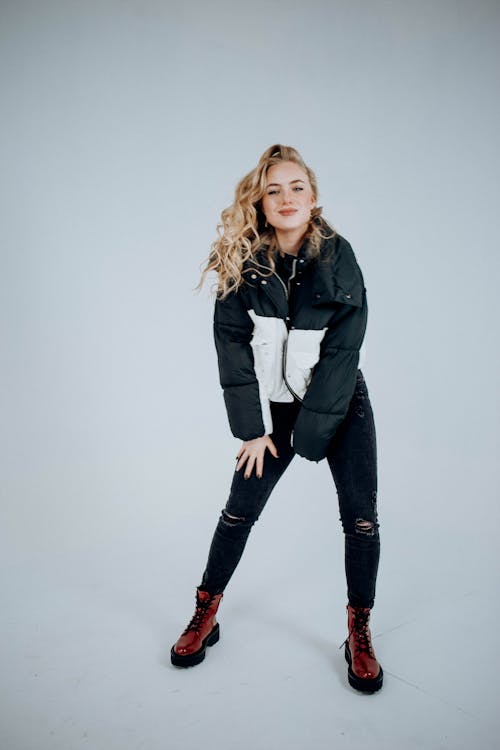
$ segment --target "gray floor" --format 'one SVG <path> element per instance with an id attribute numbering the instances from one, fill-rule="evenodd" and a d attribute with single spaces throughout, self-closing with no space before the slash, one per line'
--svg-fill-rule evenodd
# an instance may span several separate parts
<path id="1" fill-rule="evenodd" d="M 85 2 L 2 0 L 0 31 L 2 206 L 0 450 L 0 750 L 238 750 L 425 749 L 488 750 L 500 746 L 498 607 L 499 453 L 498 268 L 499 149 L 498 42 L 500 7 L 495 0 L 416 2 L 318 0 L 312 3 L 140 0 Z M 253 535 L 220 609 L 221 638 L 201 665 L 185 671 L 170 666 L 169 649 L 192 615 L 196 589 L 239 445 L 230 435 L 219 384 L 212 333 L 212 299 L 193 293 L 219 218 L 237 183 L 265 149 L 277 141 L 295 146 L 317 174 L 323 215 L 352 243 L 368 288 L 369 312 L 366 377 L 375 412 L 380 460 L 379 510 L 383 552 L 372 626 L 376 652 L 386 674 L 381 693 L 361 696 L 349 688 L 341 645 L 346 635 L 342 539 L 332 482 L 325 467 L 299 462 L 283 478 Z"/>
<path id="2" fill-rule="evenodd" d="M 342 538 L 333 505 L 320 504 L 321 513 L 301 513 L 305 501 L 300 482 L 309 482 L 315 469 L 289 470 L 253 532 L 243 558 L 226 591 L 219 613 L 221 638 L 201 665 L 185 670 L 171 667 L 168 650 L 193 612 L 195 587 L 217 512 L 208 509 L 193 519 L 189 503 L 175 520 L 116 527 L 115 533 L 55 547 L 4 567 L 2 585 L 2 687 L 0 744 L 5 750 L 140 749 L 250 748 L 254 750 L 321 748 L 451 748 L 495 748 L 500 725 L 498 710 L 497 578 L 492 560 L 494 545 L 482 545 L 479 536 L 462 524 L 445 532 L 437 522 L 432 529 L 414 524 L 410 535 L 401 535 L 397 504 L 386 497 L 384 540 L 376 605 L 372 617 L 373 645 L 386 674 L 381 693 L 363 696 L 349 688 L 341 644 L 345 636 L 345 602 L 342 563 Z M 328 477 L 324 471 L 317 486 L 326 488 Z"/>

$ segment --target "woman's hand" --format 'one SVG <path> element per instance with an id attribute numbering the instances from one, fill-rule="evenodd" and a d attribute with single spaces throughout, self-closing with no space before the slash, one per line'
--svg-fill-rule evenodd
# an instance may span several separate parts
<path id="1" fill-rule="evenodd" d="M 247 479 L 249 478 L 256 462 L 256 474 L 258 478 L 262 477 L 265 450 L 268 448 L 274 457 L 278 459 L 278 452 L 269 434 L 248 441 L 244 441 L 236 457 L 239 460 L 236 466 L 236 472 L 247 462 L 244 478 Z"/>

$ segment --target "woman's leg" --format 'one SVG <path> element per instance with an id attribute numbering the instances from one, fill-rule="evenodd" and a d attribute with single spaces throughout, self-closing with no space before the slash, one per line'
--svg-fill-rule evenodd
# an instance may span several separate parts
<path id="1" fill-rule="evenodd" d="M 375 424 L 367 387 L 362 372 L 358 368 L 355 389 L 345 418 L 330 444 L 327 459 L 336 485 L 341 519 L 345 537 L 345 565 L 348 601 L 351 606 L 371 608 L 374 603 L 380 548 L 379 526 L 377 512 L 377 454 Z"/>
<path id="2" fill-rule="evenodd" d="M 212 540 L 207 564 L 201 584 L 197 587 L 195 612 L 188 625 L 171 649 L 171 663 L 179 667 L 189 667 L 204 661 L 206 648 L 215 644 L 219 639 L 219 625 L 216 619 L 216 614 L 225 589 L 241 557 L 252 526 L 258 518 L 272 490 L 296 453 L 290 445 L 290 436 L 298 409 L 294 403 L 271 404 L 274 431 L 270 434 L 277 448 L 278 459 L 265 450 L 262 477 L 258 480 L 254 470 L 248 479 L 244 479 L 246 464 L 234 473 L 229 498 L 222 512 Z"/>
<path id="3" fill-rule="evenodd" d="M 245 463 L 238 471 L 234 471 L 229 497 L 225 507 L 222 511 L 212 539 L 206 567 L 199 588 L 212 594 L 222 593 L 227 585 L 243 553 L 250 531 L 260 515 L 273 489 L 295 455 L 290 438 L 300 402 L 271 402 L 271 410 L 273 421 L 273 430 L 271 437 L 277 449 L 278 459 L 267 450 L 265 451 L 262 478 L 256 478 L 255 467 L 248 479 L 244 479 Z"/>

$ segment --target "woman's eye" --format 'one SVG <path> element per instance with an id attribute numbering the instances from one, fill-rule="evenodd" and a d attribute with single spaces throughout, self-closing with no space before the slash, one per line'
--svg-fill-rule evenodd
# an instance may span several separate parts
<path id="1" fill-rule="evenodd" d="M 277 189 L 273 189 L 268 191 L 267 195 L 273 195 L 278 193 L 279 192 Z M 303 191 L 305 187 L 301 186 L 294 186 L 293 190 L 294 189 L 296 191 Z"/>

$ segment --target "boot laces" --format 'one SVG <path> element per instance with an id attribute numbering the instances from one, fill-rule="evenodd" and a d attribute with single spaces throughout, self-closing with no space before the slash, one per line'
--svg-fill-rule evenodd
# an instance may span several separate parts
<path id="1" fill-rule="evenodd" d="M 211 598 L 205 601 L 197 602 L 195 612 L 184 632 L 187 633 L 191 631 L 195 631 L 199 632 L 207 615 L 208 607 L 213 603 L 213 596 Z"/>
<path id="2" fill-rule="evenodd" d="M 367 652 L 370 656 L 374 657 L 372 647 L 368 622 L 369 616 L 369 612 L 356 612 L 355 615 L 353 625 L 350 633 L 348 637 L 354 633 L 354 636 L 356 640 L 356 644 L 359 650 Z"/>
<path id="3" fill-rule="evenodd" d="M 340 649 L 348 643 L 349 639 L 354 633 L 357 649 L 361 652 L 367 652 L 371 657 L 375 658 L 372 646 L 368 623 L 370 612 L 355 611 L 353 623 L 351 628 L 345 641 L 341 644 Z"/>

